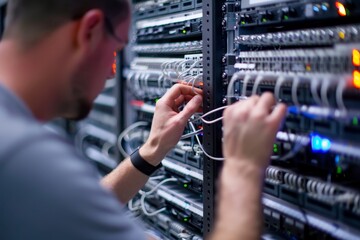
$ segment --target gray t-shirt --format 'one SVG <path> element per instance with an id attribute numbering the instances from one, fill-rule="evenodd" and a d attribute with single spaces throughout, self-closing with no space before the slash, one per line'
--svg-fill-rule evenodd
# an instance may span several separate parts
<path id="1" fill-rule="evenodd" d="M 7 240 L 23 239 L 36 240 L 82 240 L 136 240 L 145 239 L 144 232 L 129 217 L 126 211 L 111 192 L 101 187 L 96 169 L 91 163 L 77 154 L 73 146 L 66 140 L 45 130 L 34 118 L 31 113 L 19 99 L 4 87 L 0 85 L 0 239 Z"/>

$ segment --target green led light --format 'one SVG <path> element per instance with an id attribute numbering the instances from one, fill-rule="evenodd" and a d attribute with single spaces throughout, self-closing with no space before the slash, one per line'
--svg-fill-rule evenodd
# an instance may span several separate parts
<path id="1" fill-rule="evenodd" d="M 188 221 L 188 218 L 184 218 L 183 221 L 186 222 Z"/>
<path id="2" fill-rule="evenodd" d="M 242 26 L 243 25 L 247 23 L 245 21 L 241 21 Z"/>
<path id="3" fill-rule="evenodd" d="M 273 152 L 276 153 L 278 152 L 278 149 L 274 148 Z"/>
<path id="4" fill-rule="evenodd" d="M 356 117 L 355 116 L 352 120 L 352 124 L 356 126 L 358 126 L 359 122 L 358 123 L 358 118 Z"/>
<path id="5" fill-rule="evenodd" d="M 185 34 L 188 32 L 186 30 L 182 30 L 182 33 Z"/>
<path id="6" fill-rule="evenodd" d="M 155 98 L 155 103 L 157 103 L 160 99 L 158 97 L 156 100 Z"/>
<path id="7" fill-rule="evenodd" d="M 288 20 L 289 18 L 289 16 L 285 15 L 284 16 L 284 20 Z"/>
<path id="8" fill-rule="evenodd" d="M 185 184 L 183 185 L 185 189 L 186 188 L 188 187 L 188 184 Z"/>
<path id="9" fill-rule="evenodd" d="M 267 20 L 268 19 L 264 18 L 263 17 L 262 22 L 266 23 L 264 22 L 267 22 Z"/>
<path id="10" fill-rule="evenodd" d="M 341 174 L 342 172 L 342 168 L 341 167 L 337 167 L 337 174 Z"/>

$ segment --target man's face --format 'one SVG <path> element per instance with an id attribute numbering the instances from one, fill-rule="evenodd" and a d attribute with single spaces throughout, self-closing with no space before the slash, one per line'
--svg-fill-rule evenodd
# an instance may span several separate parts
<path id="1" fill-rule="evenodd" d="M 76 120 L 79 120 L 85 118 L 91 110 L 94 99 L 96 98 L 103 88 L 105 82 L 111 71 L 111 67 L 114 61 L 114 52 L 122 50 L 126 45 L 128 41 L 128 34 L 130 23 L 130 18 L 117 25 L 114 29 L 115 36 L 110 33 L 108 33 L 102 42 L 93 53 L 85 60 L 83 64 L 74 76 L 72 80 L 71 92 L 72 98 L 71 103 L 67 103 L 65 107 L 66 111 L 65 117 Z"/>

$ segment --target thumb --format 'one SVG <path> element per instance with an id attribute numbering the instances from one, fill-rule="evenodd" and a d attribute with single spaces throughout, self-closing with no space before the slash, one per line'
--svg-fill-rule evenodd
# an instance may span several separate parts
<path id="1" fill-rule="evenodd" d="M 202 98 L 200 95 L 196 95 L 186 104 L 183 110 L 179 114 L 179 118 L 186 122 L 200 107 L 202 103 Z"/>

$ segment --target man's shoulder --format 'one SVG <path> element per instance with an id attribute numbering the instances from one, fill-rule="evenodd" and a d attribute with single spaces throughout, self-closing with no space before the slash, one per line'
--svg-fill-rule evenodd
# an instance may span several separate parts
<path id="1" fill-rule="evenodd" d="M 50 137 L 50 133 L 43 128 L 41 124 L 37 123 L 35 120 L 31 120 L 20 118 L 15 115 L 9 114 L 5 112 L 0 112 L 0 134 L 1 138 L 0 151 L 0 157 L 19 148 L 25 144 L 29 143 L 34 142 L 39 138 L 43 138 Z"/>

